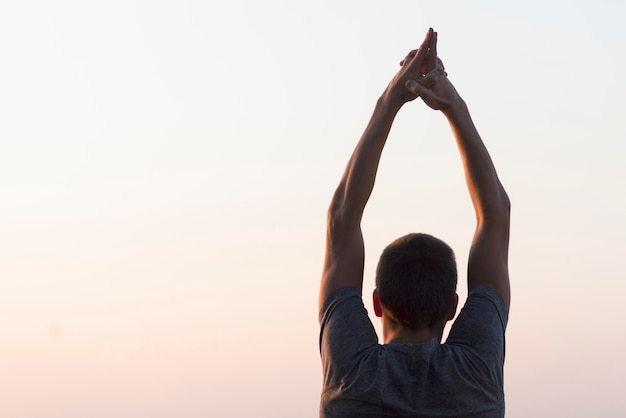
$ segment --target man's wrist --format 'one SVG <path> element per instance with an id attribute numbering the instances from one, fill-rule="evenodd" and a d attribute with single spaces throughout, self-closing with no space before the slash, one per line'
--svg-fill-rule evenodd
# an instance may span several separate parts
<path id="1" fill-rule="evenodd" d="M 377 108 L 381 108 L 385 110 L 395 112 L 397 113 L 406 102 L 406 99 L 402 97 L 399 97 L 391 92 L 388 87 L 379 98 L 377 102 Z"/>
<path id="2" fill-rule="evenodd" d="M 446 109 L 442 109 L 442 113 L 446 116 L 446 118 L 452 121 L 462 118 L 470 114 L 467 106 L 464 100 L 460 97 L 452 103 Z"/>

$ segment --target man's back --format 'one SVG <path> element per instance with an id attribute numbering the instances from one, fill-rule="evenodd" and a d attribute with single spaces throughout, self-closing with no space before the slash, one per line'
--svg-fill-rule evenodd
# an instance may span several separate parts
<path id="1" fill-rule="evenodd" d="M 324 384 L 320 408 L 320 417 L 425 417 L 442 416 L 495 417 L 504 415 L 503 373 L 504 351 L 504 334 L 508 317 L 506 306 L 499 295 L 490 287 L 478 287 L 471 292 L 467 302 L 453 325 L 446 343 L 441 345 L 436 339 L 420 344 L 392 344 L 380 345 L 357 288 L 343 288 L 332 294 L 324 304 L 320 313 L 321 332 L 320 347 L 324 372 Z"/>

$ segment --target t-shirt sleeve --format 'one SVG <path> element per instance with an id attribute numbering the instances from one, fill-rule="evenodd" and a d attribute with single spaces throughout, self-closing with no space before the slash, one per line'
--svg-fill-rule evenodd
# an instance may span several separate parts
<path id="1" fill-rule="evenodd" d="M 465 304 L 451 328 L 446 345 L 458 347 L 480 361 L 491 370 L 497 370 L 502 371 L 505 353 L 505 332 L 508 321 L 508 310 L 503 300 L 495 290 L 487 286 L 480 285 L 471 290 Z"/>
<path id="2" fill-rule="evenodd" d="M 325 387 L 333 387 L 358 361 L 359 355 L 378 343 L 377 335 L 362 301 L 361 292 L 358 288 L 349 287 L 339 289 L 335 292 L 325 301 L 319 314 L 320 328 L 320 336 L 319 340 L 320 350 L 324 372 Z"/>

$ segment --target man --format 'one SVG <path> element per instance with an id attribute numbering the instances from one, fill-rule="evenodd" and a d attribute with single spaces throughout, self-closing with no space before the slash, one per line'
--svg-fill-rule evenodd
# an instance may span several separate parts
<path id="1" fill-rule="evenodd" d="M 320 346 L 324 377 L 320 411 L 321 417 L 496 417 L 504 415 L 503 373 L 505 335 L 510 299 L 508 271 L 509 199 L 499 180 L 489 155 L 472 121 L 466 105 L 448 79 L 436 50 L 437 33 L 430 29 L 419 49 L 409 53 L 377 103 L 371 119 L 349 161 L 329 208 L 326 249 L 319 301 L 321 331 Z M 444 242 L 425 234 L 410 234 L 395 241 L 385 249 L 379 262 L 373 299 L 375 314 L 382 319 L 384 345 L 380 345 L 362 301 L 364 245 L 360 224 L 364 209 L 372 191 L 380 157 L 395 116 L 402 106 L 419 96 L 430 107 L 443 113 L 449 122 L 463 162 L 467 184 L 476 214 L 477 223 L 468 261 L 468 299 L 451 328 L 447 342 L 440 344 L 445 323 L 455 317 L 458 299 L 456 292 L 456 267 L 453 252 Z"/>

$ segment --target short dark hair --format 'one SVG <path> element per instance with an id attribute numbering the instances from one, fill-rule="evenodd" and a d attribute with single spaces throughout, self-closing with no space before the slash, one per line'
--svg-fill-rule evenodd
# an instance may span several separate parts
<path id="1" fill-rule="evenodd" d="M 412 233 L 399 238 L 386 247 L 381 256 L 376 270 L 376 285 L 381 306 L 396 320 L 412 330 L 426 327 L 430 328 L 444 320 L 454 303 L 457 283 L 457 272 L 454 252 L 446 243 L 430 235 L 421 233 Z"/>

